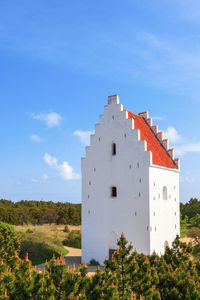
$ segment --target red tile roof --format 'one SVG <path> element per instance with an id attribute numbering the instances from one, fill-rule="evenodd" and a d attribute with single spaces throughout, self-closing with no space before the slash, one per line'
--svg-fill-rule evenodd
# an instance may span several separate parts
<path id="1" fill-rule="evenodd" d="M 134 123 L 135 129 L 139 129 L 140 131 L 140 140 L 145 140 L 147 143 L 147 151 L 151 151 L 152 153 L 152 163 L 158 165 L 170 168 L 173 168 L 178 169 L 178 168 L 173 160 L 168 154 L 167 150 L 165 149 L 157 138 L 153 131 L 151 129 L 149 125 L 148 125 L 143 117 L 128 111 L 128 118 L 132 118 L 134 119 Z"/>

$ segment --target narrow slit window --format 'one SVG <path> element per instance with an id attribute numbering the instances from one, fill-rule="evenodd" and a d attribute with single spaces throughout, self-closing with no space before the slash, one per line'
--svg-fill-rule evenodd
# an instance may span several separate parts
<path id="1" fill-rule="evenodd" d="M 112 186 L 111 189 L 111 197 L 117 197 L 117 188 L 114 186 Z"/>
<path id="2" fill-rule="evenodd" d="M 165 185 L 163 188 L 163 200 L 167 200 L 168 198 L 167 192 L 167 188 Z"/>
<path id="3" fill-rule="evenodd" d="M 114 143 L 112 143 L 112 154 L 113 156 L 116 155 L 116 144 Z"/>

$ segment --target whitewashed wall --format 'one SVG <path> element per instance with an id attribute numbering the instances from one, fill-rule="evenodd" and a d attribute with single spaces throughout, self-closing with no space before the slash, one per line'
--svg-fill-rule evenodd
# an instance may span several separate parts
<path id="1" fill-rule="evenodd" d="M 127 112 L 123 111 L 122 105 L 116 103 L 115 98 L 111 105 L 106 106 L 104 116 L 100 117 L 100 125 L 95 125 L 95 135 L 91 135 L 91 146 L 86 148 L 86 158 L 82 159 L 82 199 L 83 203 L 82 210 L 82 260 L 88 263 L 93 258 L 97 260 L 102 264 L 106 257 L 108 257 L 108 249 L 113 247 L 113 236 L 118 237 L 124 232 L 128 241 L 132 241 L 134 246 L 139 252 L 150 253 L 149 224 L 149 186 L 148 169 L 150 164 L 151 156 L 150 152 L 144 151 L 146 147 L 146 142 L 142 141 L 138 141 L 139 137 L 139 130 L 133 130 L 134 126 L 134 119 L 128 119 Z M 110 186 L 117 186 L 117 197 L 113 199 L 110 195 Z M 114 141 L 116 144 L 116 155 L 112 156 L 111 146 Z"/>
<path id="2" fill-rule="evenodd" d="M 167 241 L 170 247 L 177 234 L 180 235 L 179 198 L 179 172 L 175 169 L 170 169 L 162 167 L 156 166 L 151 166 L 149 169 L 149 175 L 150 197 L 150 245 L 151 253 L 154 251 L 161 255 L 164 251 L 164 243 Z M 167 200 L 163 200 L 163 187 L 166 186 L 167 190 Z"/>

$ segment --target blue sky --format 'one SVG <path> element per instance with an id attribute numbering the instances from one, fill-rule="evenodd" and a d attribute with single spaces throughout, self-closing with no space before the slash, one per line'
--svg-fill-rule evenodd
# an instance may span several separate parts
<path id="1" fill-rule="evenodd" d="M 176 149 L 176 153 L 181 159 L 181 202 L 187 201 L 192 197 L 200 197 L 200 127 L 199 122 L 200 100 L 200 4 L 198 0 L 131 0 L 90 1 L 22 0 L 12 1 L 0 0 L 0 135 L 1 141 L 0 170 L 0 197 L 16 201 L 26 199 L 81 202 L 80 158 L 84 155 L 89 133 L 94 130 L 94 124 L 98 122 L 108 95 L 119 94 L 121 103 L 128 109 L 136 113 L 148 109 L 153 119 L 153 123 L 158 125 L 171 140 L 170 145 Z"/>

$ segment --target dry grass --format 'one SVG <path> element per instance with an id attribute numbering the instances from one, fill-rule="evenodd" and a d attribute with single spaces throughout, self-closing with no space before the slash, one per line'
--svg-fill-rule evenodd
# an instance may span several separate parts
<path id="1" fill-rule="evenodd" d="M 76 226 L 68 225 L 69 231 L 68 233 L 64 232 L 65 225 L 47 224 L 43 225 L 33 225 L 15 226 L 15 229 L 18 233 L 20 237 L 21 241 L 22 248 L 21 255 L 23 257 L 26 251 L 27 253 L 28 251 L 33 264 L 38 264 L 42 263 L 47 259 L 51 258 L 52 253 L 54 253 L 58 256 L 60 255 L 65 256 L 68 252 L 64 247 L 62 242 L 66 239 L 70 231 L 75 230 L 81 230 L 81 226 Z"/>

